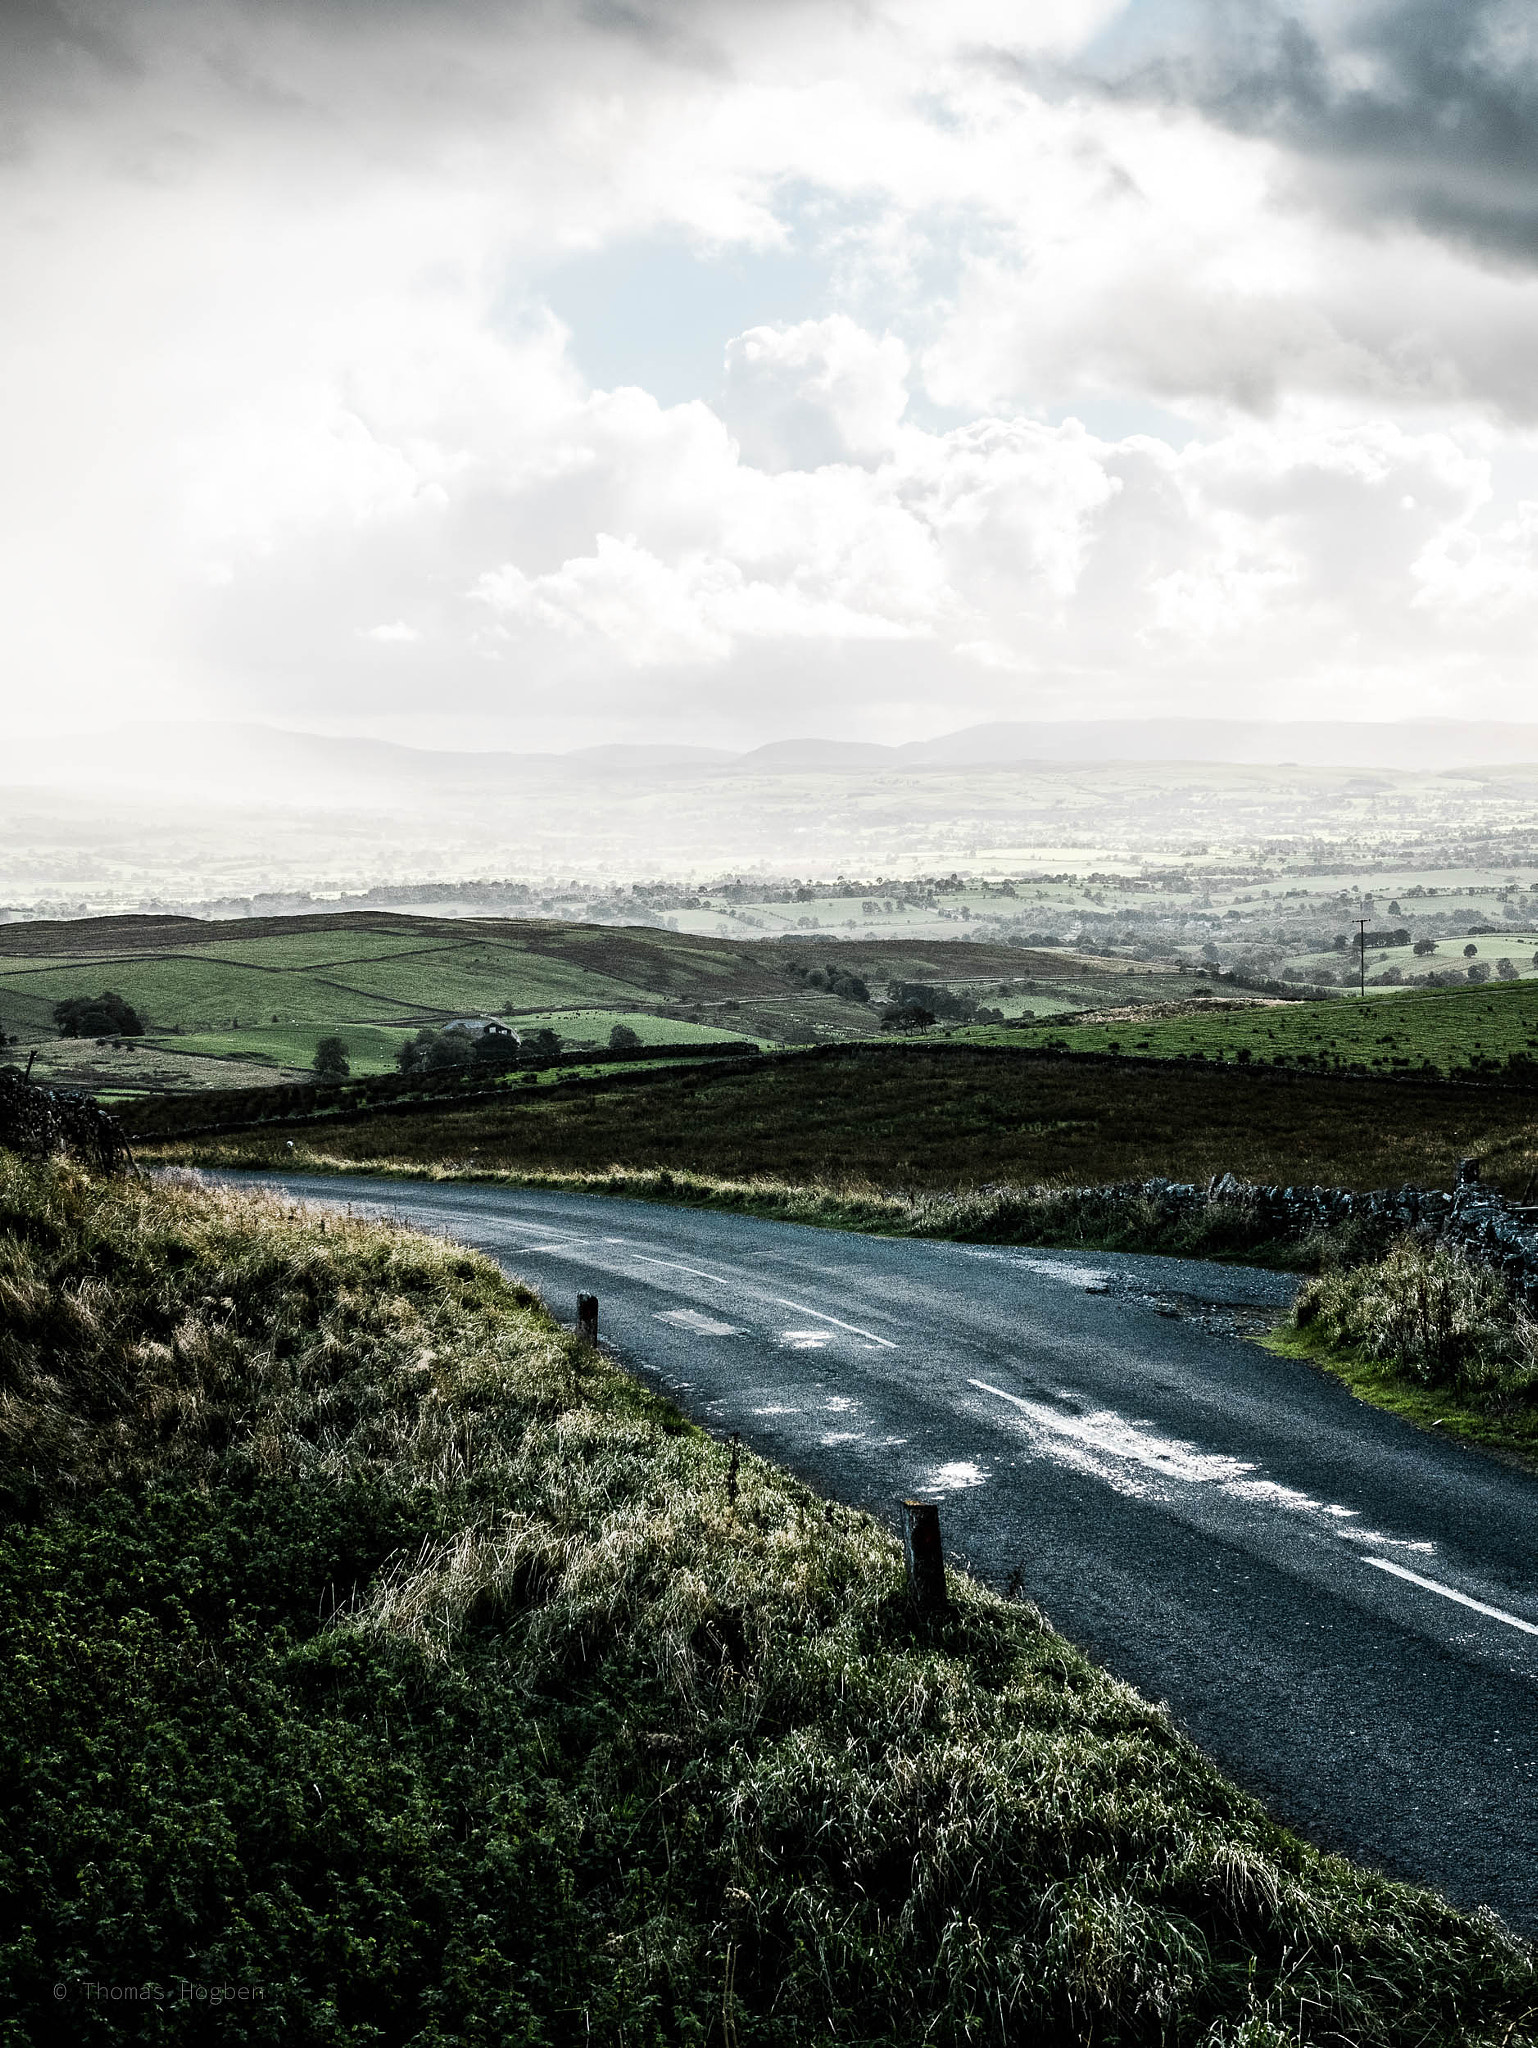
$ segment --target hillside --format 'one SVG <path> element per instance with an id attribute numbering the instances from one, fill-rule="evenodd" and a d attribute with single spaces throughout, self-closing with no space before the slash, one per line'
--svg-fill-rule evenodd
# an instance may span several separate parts
<path id="1" fill-rule="evenodd" d="M 747 1454 L 733 1490 L 726 1451 L 554 1324 L 535 1298 L 479 1257 L 409 1232 L 186 1187 L 104 1183 L 0 1154 L 0 1266 L 11 1307 L 0 1333 L 7 1425 L 0 1447 L 0 1714 L 6 1806 L 0 2006 L 13 2039 L 184 2039 L 177 1987 L 215 2006 L 222 2038 L 244 2041 L 729 2042 L 740 2048 L 1119 2042 L 1126 2048 L 1279 2048 L 1283 2042 L 1530 2048 L 1533 1956 L 1496 1926 L 1302 1845 L 1221 1777 L 1158 1711 L 1094 1668 L 1031 1608 L 955 1575 L 949 1614 L 925 1624 L 910 1609 L 892 1536 Z M 92 1997 L 98 1985 L 147 1987 L 131 2006 Z"/>
<path id="2" fill-rule="evenodd" d="M 1326 1003 L 1225 1001 L 1220 989 L 1213 996 L 1143 1013 L 1125 1008 L 1100 1017 L 1058 1018 L 1032 1032 L 1029 1041 L 1071 1050 L 1164 1059 L 1196 1057 L 1321 1070 L 1352 1065 L 1381 1075 L 1425 1071 L 1451 1075 L 1492 1072 L 1508 1064 L 1538 1063 L 1538 981 L 1528 980 L 1449 990 L 1413 990 Z M 973 1029 L 964 1035 L 978 1043 L 1022 1043 L 1019 1032 Z"/>
<path id="3" fill-rule="evenodd" d="M 39 1051 L 39 1078 L 122 1093 L 251 1083 L 307 1069 L 320 1036 L 340 1034 L 359 1073 L 387 1071 L 397 1046 L 419 1028 L 470 1014 L 499 1013 L 521 1028 L 553 1027 L 568 1042 L 604 1044 L 615 1023 L 628 1024 L 649 1044 L 755 1038 L 769 1045 L 874 1036 L 880 1020 L 870 1007 L 815 984 L 815 970 L 839 967 L 881 993 L 889 979 L 952 983 L 988 993 L 1001 978 L 1027 977 L 1072 989 L 1076 1004 L 1164 982 L 1074 957 L 971 941 L 873 938 L 722 939 L 640 925 L 586 925 L 536 919 L 474 919 L 351 912 L 220 922 L 149 916 L 0 926 L 0 1029 Z M 144 1019 L 147 1037 L 115 1049 L 61 1043 L 53 1033 L 53 1004 L 105 987 L 121 995 Z M 238 1082 L 216 1064 L 226 1059 L 246 1063 Z"/>
<path id="4" fill-rule="evenodd" d="M 1460 1157 L 1479 1156 L 1487 1179 L 1518 1195 L 1538 1168 L 1538 1093 L 1492 1081 L 1473 1087 L 1417 1078 L 1393 1081 L 1184 1064 L 1037 1056 L 943 1042 L 824 1048 L 759 1060 L 567 1082 L 464 1108 L 420 1108 L 189 1140 L 179 1151 L 173 1119 L 150 1105 L 125 1113 L 129 1128 L 169 1157 L 216 1157 L 225 1162 L 276 1163 L 292 1140 L 337 1162 L 389 1162 L 421 1168 L 474 1161 L 475 1170 L 604 1174 L 609 1168 L 677 1170 L 747 1181 L 759 1176 L 896 1189 L 966 1189 L 1004 1183 L 1102 1184 L 1158 1175 L 1197 1182 L 1227 1172 L 1265 1183 L 1317 1182 L 1340 1186 L 1451 1185 Z"/>

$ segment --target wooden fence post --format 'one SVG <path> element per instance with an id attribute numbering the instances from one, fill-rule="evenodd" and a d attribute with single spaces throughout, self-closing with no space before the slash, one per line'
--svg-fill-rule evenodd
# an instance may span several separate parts
<path id="1" fill-rule="evenodd" d="M 917 1606 L 924 1612 L 938 1612 L 948 1604 L 938 1505 L 908 1500 L 903 1502 L 903 1537 L 908 1579 Z"/>
<path id="2" fill-rule="evenodd" d="M 589 1344 L 596 1346 L 598 1339 L 598 1301 L 596 1296 L 580 1293 L 577 1297 L 577 1334 Z"/>

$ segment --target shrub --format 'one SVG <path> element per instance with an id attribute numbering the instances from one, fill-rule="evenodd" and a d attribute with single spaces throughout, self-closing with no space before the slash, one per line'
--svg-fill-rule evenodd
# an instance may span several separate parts
<path id="1" fill-rule="evenodd" d="M 610 1049 L 617 1051 L 632 1050 L 640 1047 L 642 1042 L 639 1035 L 633 1028 L 621 1023 L 616 1023 L 611 1030 L 608 1042 Z"/>
<path id="2" fill-rule="evenodd" d="M 0 1148 L 25 1157 L 44 1158 L 62 1151 L 101 1171 L 116 1172 L 132 1163 L 129 1148 L 117 1120 L 85 1095 L 73 1091 L 49 1089 L 34 1085 L 14 1066 L 0 1067 Z"/>

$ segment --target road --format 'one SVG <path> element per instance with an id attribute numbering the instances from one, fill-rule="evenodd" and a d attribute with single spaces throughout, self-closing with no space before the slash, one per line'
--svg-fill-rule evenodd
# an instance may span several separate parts
<path id="1" fill-rule="evenodd" d="M 894 1521 L 902 1496 L 939 1498 L 947 1552 L 989 1583 L 1023 1589 L 1064 1633 L 1149 1697 L 1165 1701 L 1188 1734 L 1302 1834 L 1538 1934 L 1538 1480 L 1363 1406 L 1309 1365 L 1270 1356 L 1241 1334 L 1275 1321 L 1294 1284 L 1279 1274 L 1153 1257 L 1032 1251 L 885 1239 L 629 1201 L 448 1185 L 261 1175 L 297 1197 L 394 1216 L 485 1250 L 573 1321 L 578 1290 L 599 1296 L 602 1341 L 715 1434 L 734 1432 L 832 1497 Z"/>

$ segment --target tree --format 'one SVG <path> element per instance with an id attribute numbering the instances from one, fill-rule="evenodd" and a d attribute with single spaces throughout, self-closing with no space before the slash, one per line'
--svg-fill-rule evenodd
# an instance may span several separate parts
<path id="1" fill-rule="evenodd" d="M 1424 937 L 1415 941 L 1412 949 L 1415 956 L 1421 958 L 1427 957 L 1437 952 L 1437 941 Z"/>
<path id="2" fill-rule="evenodd" d="M 544 1027 L 523 1040 L 523 1050 L 525 1054 L 532 1053 L 536 1056 L 553 1058 L 559 1053 L 561 1042 L 559 1035 L 552 1028 Z"/>
<path id="3" fill-rule="evenodd" d="M 328 1036 L 318 1041 L 312 1064 L 317 1080 L 323 1083 L 339 1083 L 350 1076 L 350 1064 L 345 1041 L 339 1036 Z"/>
<path id="4" fill-rule="evenodd" d="M 882 1029 L 907 1033 L 925 1030 L 932 1027 L 936 1021 L 935 1013 L 916 1003 L 906 1003 L 887 1010 L 882 1019 Z"/>
<path id="5" fill-rule="evenodd" d="M 642 1042 L 638 1033 L 630 1026 L 620 1023 L 612 1028 L 608 1041 L 610 1049 L 616 1051 L 627 1051 L 639 1048 Z"/>
<path id="6" fill-rule="evenodd" d="M 1519 971 L 1510 958 L 1502 958 L 1497 962 L 1496 973 L 1502 980 L 1514 980 L 1519 978 Z"/>
<path id="7" fill-rule="evenodd" d="M 1485 963 L 1476 962 L 1470 965 L 1467 971 L 1467 979 L 1473 983 L 1483 983 L 1491 977 L 1491 968 Z"/>
<path id="8" fill-rule="evenodd" d="M 1472 959 L 1478 954 L 1478 946 L 1471 942 L 1465 945 L 1463 949 L 1463 954 L 1466 959 Z"/>
<path id="9" fill-rule="evenodd" d="M 144 1026 L 138 1014 L 119 994 L 104 990 L 99 996 L 66 999 L 54 1005 L 53 1019 L 62 1036 L 73 1038 L 129 1037 L 143 1035 Z"/>
<path id="10" fill-rule="evenodd" d="M 469 1065 L 474 1056 L 474 1041 L 464 1032 L 437 1032 L 427 1026 L 417 1032 L 415 1038 L 402 1044 L 396 1055 L 396 1065 L 403 1074 L 437 1071 Z"/>

